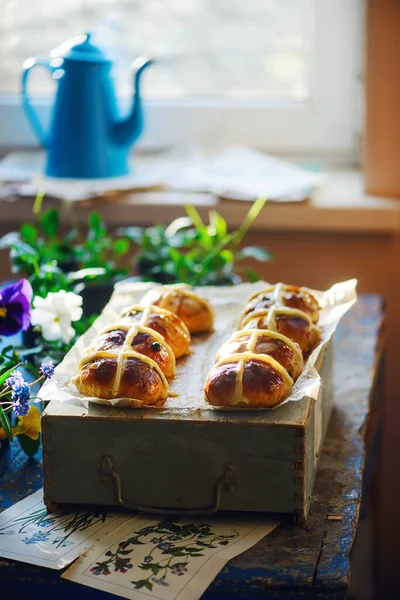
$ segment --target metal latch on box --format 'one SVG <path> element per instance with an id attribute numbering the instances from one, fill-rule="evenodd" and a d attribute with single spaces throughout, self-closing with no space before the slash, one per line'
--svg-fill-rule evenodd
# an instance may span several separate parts
<path id="1" fill-rule="evenodd" d="M 114 467 L 112 457 L 105 454 L 101 459 L 101 478 L 103 485 L 108 486 L 111 478 L 114 484 L 118 504 L 126 508 L 140 512 L 169 515 L 178 514 L 192 515 L 211 514 L 219 510 L 221 502 L 222 492 L 234 493 L 237 487 L 236 478 L 236 469 L 231 463 L 224 466 L 223 474 L 217 482 L 215 486 L 214 495 L 214 503 L 210 506 L 192 509 L 170 508 L 164 508 L 145 506 L 124 500 L 123 496 L 121 479 Z"/>

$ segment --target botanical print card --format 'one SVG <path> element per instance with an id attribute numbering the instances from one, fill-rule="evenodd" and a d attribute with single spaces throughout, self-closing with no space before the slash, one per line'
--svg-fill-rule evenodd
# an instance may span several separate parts
<path id="1" fill-rule="evenodd" d="M 61 577 L 133 600 L 148 600 L 149 597 L 161 600 L 194 600 L 200 597 L 228 561 L 235 556 L 245 551 L 274 529 L 278 523 L 249 517 L 238 520 L 226 517 L 195 519 L 172 518 L 159 519 L 141 515 L 134 521 L 127 523 L 76 561 Z"/>
<path id="2" fill-rule="evenodd" d="M 76 512 L 48 514 L 43 501 L 43 490 L 41 489 L 0 514 L 0 557 L 7 558 L 53 569 L 61 569 L 69 564 L 89 548 L 132 518 L 132 516 L 122 516 L 113 513 L 80 511 Z"/>

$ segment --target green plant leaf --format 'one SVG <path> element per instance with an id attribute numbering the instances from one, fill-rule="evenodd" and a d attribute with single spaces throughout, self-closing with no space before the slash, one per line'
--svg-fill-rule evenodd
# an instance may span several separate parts
<path id="1" fill-rule="evenodd" d="M 17 438 L 25 454 L 30 457 L 35 455 L 38 451 L 40 447 L 41 438 L 40 434 L 37 440 L 34 440 L 28 436 L 24 434 L 19 434 Z"/>
<path id="2" fill-rule="evenodd" d="M 17 363 L 19 364 L 14 365 L 0 376 L 0 386 L 2 386 L 6 380 L 12 373 L 14 371 L 19 367 L 21 363 Z"/>
<path id="3" fill-rule="evenodd" d="M 178 265 L 184 260 L 184 256 L 175 248 L 170 248 L 169 251 L 169 255 L 173 261 L 175 263 Z"/>
<path id="4" fill-rule="evenodd" d="M 35 199 L 33 207 L 33 212 L 36 216 L 40 214 L 42 207 L 44 196 L 44 192 L 42 191 L 38 191 L 38 192 Z"/>
<path id="5" fill-rule="evenodd" d="M 13 345 L 11 345 L 4 347 L 1 351 L 1 355 L 3 355 L 7 354 L 11 351 L 13 351 L 14 347 Z"/>
<path id="6" fill-rule="evenodd" d="M 194 226 L 199 233 L 203 232 L 205 228 L 205 226 L 199 214 L 196 209 L 192 206 L 191 205 L 187 205 L 186 204 L 185 209 Z"/>
<path id="7" fill-rule="evenodd" d="M 88 221 L 89 227 L 95 230 L 98 230 L 101 224 L 101 217 L 99 213 L 95 211 L 92 211 L 88 217 Z"/>
<path id="8" fill-rule="evenodd" d="M 260 197 L 253 203 L 242 224 L 240 228 L 235 233 L 233 242 L 236 247 L 243 239 L 247 233 L 252 224 L 266 204 L 267 200 L 268 199 Z"/>
<path id="9" fill-rule="evenodd" d="M 200 281 L 201 277 L 205 274 L 210 270 L 210 266 L 212 262 L 221 252 L 226 246 L 230 244 L 235 234 L 233 233 L 228 235 L 216 245 L 214 244 L 213 250 L 207 254 L 204 258 L 201 265 L 201 270 L 194 276 L 193 281 L 197 283 Z"/>
<path id="10" fill-rule="evenodd" d="M 32 245 L 36 243 L 38 236 L 38 230 L 33 224 L 29 223 L 23 223 L 20 228 L 20 233 L 22 240 L 28 244 Z"/>
<path id="11" fill-rule="evenodd" d="M 234 254 L 231 250 L 227 249 L 223 249 L 220 253 L 219 255 L 223 260 L 226 263 L 233 263 L 234 261 Z"/>
<path id="12" fill-rule="evenodd" d="M 0 403 L 0 424 L 3 428 L 5 432 L 8 439 L 12 442 L 13 440 L 13 435 L 9 419 L 8 418 L 1 405 Z"/>
<path id="13" fill-rule="evenodd" d="M 209 215 L 210 225 L 214 228 L 219 238 L 224 238 L 227 234 L 227 224 L 224 218 L 215 210 L 210 210 Z"/>
<path id="14" fill-rule="evenodd" d="M 273 254 L 265 248 L 254 246 L 248 246 L 238 251 L 236 256 L 237 260 L 243 260 L 241 259 L 251 258 L 261 262 L 267 262 L 273 260 Z"/>
<path id="15" fill-rule="evenodd" d="M 105 227 L 100 214 L 96 211 L 92 211 L 89 216 L 88 221 L 89 229 L 93 231 L 96 235 L 95 237 L 102 235 L 105 229 Z"/>
<path id="16" fill-rule="evenodd" d="M 44 233 L 50 238 L 54 238 L 57 235 L 59 227 L 59 211 L 55 208 L 51 208 L 43 214 L 40 218 L 40 223 Z"/>
<path id="17" fill-rule="evenodd" d="M 256 271 L 255 271 L 251 269 L 245 269 L 244 272 L 250 283 L 255 283 L 260 280 L 260 278 Z"/>
<path id="18" fill-rule="evenodd" d="M 129 250 L 130 246 L 129 240 L 126 238 L 117 238 L 114 242 L 114 250 L 117 256 L 122 256 L 126 254 Z"/>

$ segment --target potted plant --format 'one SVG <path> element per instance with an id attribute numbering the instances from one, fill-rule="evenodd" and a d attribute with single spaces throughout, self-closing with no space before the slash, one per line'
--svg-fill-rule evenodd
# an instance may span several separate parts
<path id="1" fill-rule="evenodd" d="M 120 266 L 121 260 L 128 252 L 130 248 L 130 241 L 125 237 L 115 237 L 108 233 L 107 228 L 99 213 L 93 211 L 89 216 L 87 237 L 80 243 L 76 244 L 73 248 L 73 255 L 83 273 L 98 273 L 94 278 L 85 277 L 76 287 L 76 291 L 80 293 L 83 299 L 83 313 L 86 317 L 91 314 L 100 312 L 111 296 L 115 283 L 129 274 L 128 268 Z"/>
<path id="2" fill-rule="evenodd" d="M 135 243 L 138 247 L 134 260 L 138 274 L 136 280 L 154 281 L 164 284 L 180 282 L 192 285 L 234 285 L 241 282 L 244 277 L 253 282 L 259 280 L 258 274 L 253 270 L 243 266 L 242 262 L 249 258 L 264 262 L 272 260 L 272 254 L 265 248 L 241 245 L 250 227 L 264 206 L 266 201 L 260 198 L 253 204 L 239 229 L 230 233 L 225 219 L 215 210 L 209 211 L 209 223 L 204 223 L 200 216 L 193 206 L 186 206 L 187 217 L 182 217 L 175 220 L 168 226 L 161 225 L 145 228 L 131 227 L 118 229 L 118 233 Z"/>
<path id="3" fill-rule="evenodd" d="M 128 270 L 119 264 L 122 257 L 128 252 L 131 243 L 125 238 L 115 238 L 107 232 L 107 228 L 97 212 L 93 212 L 89 215 L 87 236 L 83 236 L 76 227 L 72 227 L 64 238 L 61 233 L 58 209 L 52 208 L 42 214 L 37 214 L 37 224 L 27 223 L 22 224 L 19 231 L 8 233 L 0 239 L 0 248 L 9 248 L 12 272 L 26 277 L 31 284 L 35 295 L 45 297 L 48 293 L 64 289 L 70 291 L 78 292 L 82 295 L 84 316 L 88 316 L 100 311 L 111 295 L 115 282 L 128 274 Z M 26 343 L 31 334 L 29 330 L 25 335 Z"/>

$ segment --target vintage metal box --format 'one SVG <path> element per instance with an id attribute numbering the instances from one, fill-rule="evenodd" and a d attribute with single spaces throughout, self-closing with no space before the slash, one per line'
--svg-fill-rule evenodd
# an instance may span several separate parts
<path id="1" fill-rule="evenodd" d="M 300 401 L 287 403 L 272 411 L 230 412 L 201 409 L 134 409 L 113 407 L 90 403 L 87 408 L 77 401 L 61 402 L 55 397 L 47 407 L 42 418 L 43 440 L 44 498 L 48 507 L 65 504 L 120 505 L 137 510 L 154 512 L 207 513 L 219 510 L 248 511 L 292 514 L 301 521 L 306 518 L 314 481 L 318 457 L 332 407 L 332 342 L 328 342 L 315 366 L 320 371 L 323 383 L 317 400 L 306 397 Z M 215 357 L 215 352 L 211 352 L 209 340 L 198 338 L 194 342 L 194 353 L 179 365 L 176 386 L 181 395 L 201 395 L 204 378 Z M 230 332 L 216 331 L 215 335 L 226 338 Z"/>

